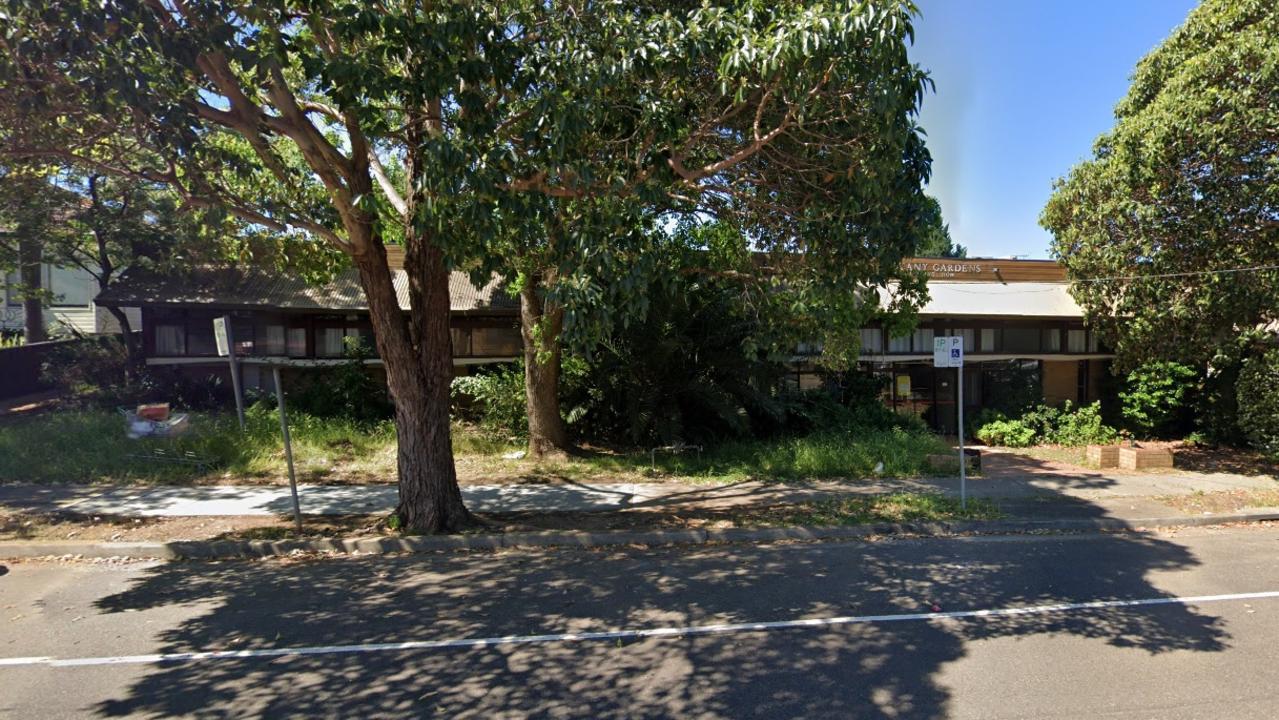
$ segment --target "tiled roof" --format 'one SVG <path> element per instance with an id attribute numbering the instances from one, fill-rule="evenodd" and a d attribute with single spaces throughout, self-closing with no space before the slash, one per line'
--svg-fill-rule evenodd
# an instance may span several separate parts
<path id="1" fill-rule="evenodd" d="M 170 274 L 161 274 L 136 268 L 127 272 L 115 283 L 95 299 L 97 303 L 104 306 L 181 305 L 201 305 L 230 308 L 271 307 L 297 310 L 363 311 L 368 307 L 355 269 L 342 271 L 329 281 L 321 284 L 311 284 L 298 275 L 258 266 L 221 267 L 201 266 Z M 508 313 L 518 309 L 518 301 L 507 293 L 502 279 L 495 275 L 482 287 L 474 287 L 466 273 L 455 271 L 450 276 L 451 310 L 455 312 L 475 312 L 492 311 Z M 392 269 L 399 304 L 405 311 L 409 308 L 407 276 L 402 269 Z"/>

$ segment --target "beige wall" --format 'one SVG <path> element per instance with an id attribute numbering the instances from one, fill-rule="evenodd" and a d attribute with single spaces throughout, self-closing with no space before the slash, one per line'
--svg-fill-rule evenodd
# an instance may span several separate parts
<path id="1" fill-rule="evenodd" d="M 1047 405 L 1059 405 L 1068 400 L 1074 403 L 1078 402 L 1078 361 L 1044 361 L 1042 365 L 1042 380 L 1044 400 Z"/>

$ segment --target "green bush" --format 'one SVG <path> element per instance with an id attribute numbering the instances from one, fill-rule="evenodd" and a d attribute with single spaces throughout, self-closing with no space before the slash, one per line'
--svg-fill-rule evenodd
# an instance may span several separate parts
<path id="1" fill-rule="evenodd" d="M 1077 446 L 1095 444 L 1109 444 L 1115 442 L 1120 438 L 1117 430 L 1103 422 L 1101 407 L 1099 402 L 1080 407 L 1072 412 L 1068 401 L 1066 406 L 1058 416 L 1057 423 L 1047 438 L 1047 442 L 1068 446 Z"/>
<path id="2" fill-rule="evenodd" d="M 982 426 L 977 430 L 976 437 L 988 445 L 1010 447 L 1026 447 L 1034 444 L 1037 436 L 1036 431 L 1033 427 L 1019 420 L 996 420 Z"/>
<path id="3" fill-rule="evenodd" d="M 324 418 L 343 418 L 362 423 L 375 423 L 390 418 L 393 414 L 393 408 L 385 382 L 369 371 L 365 361 L 373 356 L 371 348 L 360 338 L 349 337 L 345 339 L 344 356 L 347 361 L 339 365 L 291 378 L 297 385 L 291 388 L 286 384 L 288 402 L 299 412 Z M 275 407 L 274 396 L 263 398 L 263 402 Z"/>
<path id="4" fill-rule="evenodd" d="M 1279 347 L 1262 355 L 1251 358 L 1245 363 L 1237 384 L 1238 424 L 1252 446 L 1271 457 L 1279 458 Z"/>
<path id="5" fill-rule="evenodd" d="M 1074 407 L 1068 400 L 1062 408 L 1041 405 L 1027 412 L 1017 419 L 1008 420 L 992 413 L 993 419 L 981 424 L 975 434 L 978 439 L 988 444 L 1010 447 L 1024 447 L 1041 443 L 1047 443 L 1074 446 L 1093 444 L 1106 444 L 1116 441 L 1120 435 L 1117 430 L 1103 422 L 1100 405 L 1096 402 L 1086 406 Z"/>
<path id="6" fill-rule="evenodd" d="M 452 381 L 451 390 L 457 414 L 464 419 L 476 422 L 485 433 L 497 437 L 524 437 L 527 433 L 526 398 L 523 363 L 508 364 L 480 369 L 475 375 L 457 377 Z"/>
<path id="7" fill-rule="evenodd" d="M 1120 392 L 1122 414 L 1127 425 L 1138 436 L 1144 438 L 1169 437 L 1180 434 L 1189 429 L 1194 388 L 1199 378 L 1198 371 L 1181 363 L 1161 361 L 1148 363 L 1134 370 L 1127 378 L 1125 390 Z"/>

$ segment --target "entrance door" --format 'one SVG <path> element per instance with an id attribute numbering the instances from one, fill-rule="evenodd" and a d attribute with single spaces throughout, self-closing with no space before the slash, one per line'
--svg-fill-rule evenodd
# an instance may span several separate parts
<path id="1" fill-rule="evenodd" d="M 936 399 L 934 407 L 934 429 L 939 433 L 946 436 L 957 435 L 957 368 L 933 368 L 935 375 Z"/>

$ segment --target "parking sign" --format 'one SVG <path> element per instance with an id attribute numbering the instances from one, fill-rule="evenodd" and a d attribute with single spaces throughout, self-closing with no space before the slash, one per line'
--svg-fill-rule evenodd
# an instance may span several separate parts
<path id="1" fill-rule="evenodd" d="M 953 337 L 934 337 L 934 367 L 963 367 L 963 339 L 960 335 Z"/>

